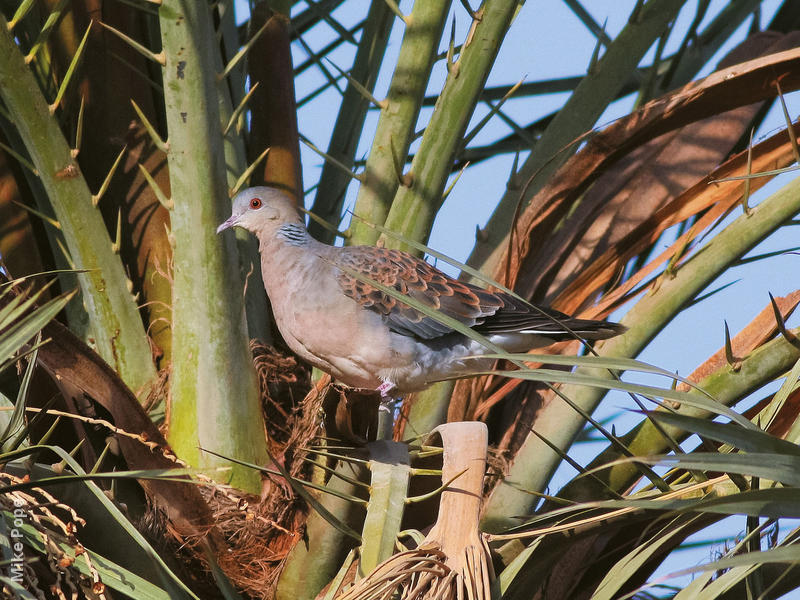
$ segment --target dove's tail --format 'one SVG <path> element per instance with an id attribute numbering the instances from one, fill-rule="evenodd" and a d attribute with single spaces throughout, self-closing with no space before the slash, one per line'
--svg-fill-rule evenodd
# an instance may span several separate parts
<path id="1" fill-rule="evenodd" d="M 518 333 L 544 336 L 556 341 L 573 339 L 577 336 L 589 340 L 600 340 L 610 338 L 623 333 L 628 329 L 623 325 L 607 321 L 600 321 L 571 318 L 558 319 L 558 323 L 552 322 L 544 327 L 535 327 L 522 329 Z"/>
<path id="2" fill-rule="evenodd" d="M 487 336 L 508 334 L 517 335 L 541 336 L 552 342 L 573 339 L 577 336 L 584 339 L 597 340 L 609 338 L 623 333 L 627 329 L 623 325 L 603 320 L 594 320 L 577 318 L 548 307 L 539 307 L 521 301 L 507 294 L 499 293 L 496 295 L 504 302 L 504 306 L 489 316 L 485 317 L 473 328 L 478 332 Z M 542 345 L 537 340 L 536 345 Z"/>

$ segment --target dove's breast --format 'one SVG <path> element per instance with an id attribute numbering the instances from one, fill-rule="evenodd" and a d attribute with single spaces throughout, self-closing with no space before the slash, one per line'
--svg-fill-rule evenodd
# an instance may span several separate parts
<path id="1" fill-rule="evenodd" d="M 380 315 L 364 308 L 343 294 L 337 278 L 337 270 L 333 265 L 305 249 L 290 246 L 278 250 L 262 247 L 262 274 L 278 328 L 290 348 L 304 360 L 330 374 L 348 386 L 376 389 L 383 381 L 386 374 L 414 364 L 419 350 L 414 339 L 392 333 L 385 325 Z"/>

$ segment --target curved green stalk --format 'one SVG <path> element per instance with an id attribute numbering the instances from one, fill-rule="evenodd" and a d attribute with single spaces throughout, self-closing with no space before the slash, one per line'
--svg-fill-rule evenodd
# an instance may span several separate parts
<path id="1" fill-rule="evenodd" d="M 800 178 L 796 178 L 756 207 L 747 215 L 743 215 L 718 234 L 675 272 L 673 278 L 661 277 L 655 291 L 647 292 L 626 315 L 622 322 L 630 328 L 625 334 L 605 342 L 599 350 L 603 356 L 633 357 L 637 355 L 686 304 L 738 259 L 800 211 Z M 517 455 L 506 479 L 515 485 L 501 484 L 496 488 L 488 505 L 484 524 L 493 530 L 512 524 L 508 516 L 528 514 L 537 498 L 523 490 L 543 491 L 562 458 L 537 436 L 530 435 Z M 567 449 L 584 424 L 584 420 L 568 407 L 554 399 L 537 414 L 536 430 L 558 448 Z M 561 391 L 589 414 L 593 411 L 605 393 L 601 389 L 566 385 Z M 597 369 L 578 369 L 578 371 L 604 378 L 611 379 L 609 371 Z"/>
<path id="2" fill-rule="evenodd" d="M 351 79 L 345 90 L 328 149 L 328 154 L 350 170 L 353 166 L 358 143 L 363 127 L 370 101 L 363 92 L 372 93 L 388 42 L 390 30 L 395 16 L 386 0 L 372 0 L 352 69 L 349 74 Z M 312 211 L 333 225 L 338 223 L 345 193 L 352 178 L 339 166 L 327 160 L 323 167 Z M 331 243 L 333 234 L 312 220 L 309 224 L 309 230 L 315 238 Z M 352 81 L 361 85 L 362 89 Z"/>
<path id="3" fill-rule="evenodd" d="M 302 598 L 314 598 L 334 577 L 346 555 L 355 542 L 339 529 L 332 526 L 318 511 L 311 511 L 306 521 L 304 536 L 291 550 L 279 578 L 275 593 L 276 600 L 294 600 Z M 359 486 L 351 482 L 365 479 L 365 470 L 361 465 L 339 460 L 335 471 L 343 477 L 333 475 L 325 486 L 335 493 L 320 495 L 319 501 L 325 509 L 335 517 L 351 527 L 358 529 L 364 518 L 364 508 L 343 497 L 360 494 Z"/>
<path id="4" fill-rule="evenodd" d="M 165 65 L 163 73 L 166 113 L 169 136 L 167 153 L 174 207 L 170 215 L 174 240 L 173 347 L 169 439 L 178 456 L 197 467 L 229 466 L 228 461 L 200 451 L 203 447 L 223 455 L 261 465 L 268 461 L 257 383 L 246 341 L 242 296 L 232 235 L 216 236 L 215 227 L 229 214 L 223 141 L 217 90 L 216 44 L 207 3 L 190 0 L 164 0 L 159 10 Z M 255 493 L 260 490 L 260 476 L 256 471 L 237 465 L 226 480 L 235 486 Z"/>
<path id="5" fill-rule="evenodd" d="M 261 273 L 257 241 L 245 231 L 238 230 L 234 233 L 239 256 L 240 276 L 243 281 L 247 281 L 244 298 L 248 336 L 271 343 L 273 342 L 269 324 L 269 307 Z M 244 76 L 242 66 L 238 65 L 216 86 L 219 99 L 220 123 L 223 133 L 227 182 L 229 191 L 235 188 L 238 178 L 248 167 L 244 141 L 233 126 L 225 132 L 228 123 L 233 115 L 234 105 L 238 104 L 244 91 Z M 236 27 L 233 1 L 227 0 L 217 8 L 221 11 L 219 30 L 224 43 L 225 56 L 215 52 L 215 68 L 220 72 L 224 70 L 223 58 L 226 65 L 236 54 Z"/>
<path id="6" fill-rule="evenodd" d="M 50 114 L 48 105 L 16 44 L 4 18 L 0 14 L 0 95 L 26 147 L 54 209 L 75 268 L 87 270 L 78 277 L 96 350 L 120 375 L 127 385 L 136 392 L 146 390 L 156 373 L 147 336 L 135 302 L 129 290 L 129 282 L 119 256 L 115 253 L 102 216 L 92 203 L 92 195 L 55 118 Z"/>
<path id="7" fill-rule="evenodd" d="M 79 274 L 71 272 L 73 266 L 66 255 L 60 249 L 67 247 L 64 237 L 63 231 L 49 226 L 44 228 L 46 240 L 50 248 L 59 249 L 59 251 L 53 252 L 54 265 L 57 269 L 66 271 L 58 274 L 59 284 L 63 290 L 76 289 L 80 287 Z M 77 297 L 68 303 L 64 310 L 66 321 L 72 331 L 87 344 L 93 336 L 90 330 L 89 316 L 81 298 Z M 26 168 L 22 168 L 22 174 L 29 188 L 38 210 L 42 212 L 52 212 L 52 205 L 42 182 L 38 175 Z M 23 148 L 25 145 L 13 123 L 0 116 L 0 128 L 12 148 Z"/>
<path id="8" fill-rule="evenodd" d="M 398 170 L 404 165 L 413 136 L 415 127 L 450 5 L 450 0 L 417 0 L 412 11 L 408 16 L 404 34 L 389 90 L 383 104 L 372 146 L 366 164 L 354 212 L 368 222 L 355 219 L 350 228 L 351 236 L 348 241 L 349 245 L 373 245 L 379 237 L 379 232 L 368 225 L 372 223 L 382 225 L 388 215 L 392 200 L 400 183 Z"/>
<path id="9" fill-rule="evenodd" d="M 413 160 L 408 177 L 410 181 L 399 189 L 385 223 L 386 227 L 414 240 L 421 241 L 427 239 L 436 214 L 442 203 L 442 197 L 455 155 L 461 148 L 463 138 L 502 41 L 520 4 L 519 0 L 492 0 L 485 2 L 478 10 L 467 40 L 463 45 L 458 60 L 449 66 L 449 74 L 423 137 L 420 147 Z M 381 236 L 386 246 L 411 250 L 395 239 Z"/>
<path id="10" fill-rule="evenodd" d="M 395 550 L 405 510 L 411 472 L 409 453 L 407 444 L 383 440 L 378 440 L 368 444 L 370 455 L 369 468 L 371 476 L 370 483 L 370 498 L 367 505 L 367 512 L 362 530 L 362 543 L 360 551 L 359 572 L 361 576 L 368 574 L 381 562 L 389 558 Z"/>
<path id="11" fill-rule="evenodd" d="M 442 381 L 415 395 L 409 410 L 408 419 L 404 429 L 404 440 L 412 439 L 434 430 L 437 426 L 446 422 L 448 409 L 455 385 L 455 381 Z"/>
<path id="12" fill-rule="evenodd" d="M 779 337 L 763 345 L 741 360 L 736 369 L 727 364 L 697 383 L 698 387 L 726 406 L 731 406 L 789 370 L 800 357 L 800 349 L 792 344 L 783 337 Z M 641 472 L 631 463 L 620 463 L 608 469 L 595 472 L 596 479 L 587 477 L 575 479 L 560 490 L 557 497 L 578 501 L 597 497 L 598 481 L 606 482 L 612 489 L 621 493 L 631 485 Z M 620 439 L 635 456 L 649 456 L 669 451 L 663 435 L 649 419 L 643 421 Z M 594 458 L 585 469 L 590 470 L 624 457 L 616 447 L 609 446 Z M 700 418 L 713 418 L 717 414 L 682 403 L 674 409 L 677 414 Z M 661 428 L 672 438 L 680 443 L 692 433 L 671 425 L 661 424 Z M 701 393 L 697 388 L 688 390 L 693 395 Z M 800 336 L 800 329 L 794 329 L 792 334 Z"/>
<path id="13" fill-rule="evenodd" d="M 589 71 L 539 139 L 532 152 L 512 179 L 525 186 L 526 199 L 532 198 L 576 149 L 576 140 L 592 128 L 598 118 L 636 70 L 640 60 L 684 5 L 684 0 L 651 0 L 644 5 L 636 18 L 631 20 L 608 48 L 602 57 Z M 498 262 L 507 245 L 506 241 L 511 227 L 520 194 L 519 186 L 511 186 L 502 198 L 483 231 L 485 235 L 477 243 L 467 263 L 486 273 L 493 273 Z"/>

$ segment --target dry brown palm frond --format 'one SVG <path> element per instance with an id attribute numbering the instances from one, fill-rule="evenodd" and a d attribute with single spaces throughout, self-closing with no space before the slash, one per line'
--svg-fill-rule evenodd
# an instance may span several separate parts
<path id="1" fill-rule="evenodd" d="M 762 101 L 717 114 L 668 132 L 633 149 L 610 165 L 604 164 L 597 172 L 571 172 L 575 179 L 592 181 L 591 186 L 555 231 L 542 230 L 530 231 L 536 236 L 538 251 L 529 253 L 522 262 L 516 280 L 516 291 L 529 298 L 550 302 L 598 256 L 615 246 L 624 238 L 657 211 L 663 219 L 675 205 L 671 205 L 673 199 L 699 181 L 724 161 L 746 135 L 749 126 L 763 105 Z M 774 32 L 760 32 L 745 39 L 719 63 L 719 69 L 792 47 L 800 41 L 800 34 L 785 35 Z M 603 274 L 603 287 L 607 288 L 616 275 L 616 270 Z M 584 306 L 595 298 L 589 296 L 584 302 Z M 558 202 L 558 196 L 550 196 L 552 201 Z M 650 245 L 656 240 L 649 237 Z"/>
<path id="2" fill-rule="evenodd" d="M 741 201 L 742 182 L 709 183 L 749 172 L 755 173 L 786 167 L 794 161 L 791 139 L 785 130 L 752 147 L 752 164 L 748 168 L 748 151 L 740 152 L 706 175 L 691 170 L 678 176 L 661 163 L 665 156 L 684 155 L 688 147 L 700 142 L 691 140 L 710 128 L 717 133 L 722 122 L 729 131 L 712 155 L 704 157 L 708 164 L 723 159 L 739 138 L 754 110 L 752 106 L 714 114 L 710 107 L 717 101 L 718 112 L 726 108 L 720 91 L 737 79 L 763 78 L 767 91 L 749 100 L 760 100 L 776 93 L 768 84 L 776 77 L 764 70 L 765 65 L 774 64 L 778 74 L 799 55 L 797 49 L 773 54 L 727 68 L 651 103 L 596 134 L 536 196 L 522 214 L 515 228 L 516 249 L 494 275 L 501 278 L 507 271 L 521 293 L 536 300 L 545 298 L 557 309 L 589 318 L 604 318 L 653 282 L 666 263 L 686 253 L 693 243 Z M 500 443 L 500 450 L 513 452 L 524 439 L 536 415 L 553 397 L 542 385 L 489 377 L 487 382 L 458 382 L 454 395 L 458 400 L 453 406 L 469 406 L 469 412 L 449 418 L 485 418 L 490 408 L 506 397 L 516 406 L 504 420 L 513 421 Z M 673 244 L 627 277 L 623 284 L 616 282 L 629 261 L 648 250 L 668 228 L 694 219 L 694 226 L 681 234 Z M 768 47 L 774 50 L 795 42 L 795 36 L 783 36 Z M 603 240 L 603 219 L 611 219 L 614 239 Z M 771 177 L 750 180 L 751 192 L 764 185 Z M 654 178 L 661 181 L 651 204 L 643 190 L 651 194 Z M 554 349 L 557 353 L 578 351 L 577 343 Z M 628 199 L 617 207 L 615 198 L 618 192 Z M 715 115 L 692 124 L 704 112 Z M 604 289 L 612 290 L 593 304 Z M 664 178 L 677 181 L 675 190 Z M 606 214 L 619 208 L 622 214 Z M 659 122 L 658 115 L 673 126 Z M 756 53 L 764 48 L 754 43 Z M 575 251 L 583 246 L 581 258 Z M 767 35 L 761 42 L 775 38 Z"/>
<path id="3" fill-rule="evenodd" d="M 510 271 L 512 275 L 519 272 L 519 264 L 529 255 L 536 255 L 545 236 L 532 235 L 543 223 L 549 226 L 548 233 L 568 213 L 574 203 L 603 173 L 635 149 L 665 133 L 741 106 L 772 98 L 778 93 L 773 83 L 785 73 L 781 83 L 783 90 L 796 89 L 800 82 L 797 76 L 797 65 L 800 60 L 800 49 L 795 48 L 748 61 L 716 72 L 699 82 L 693 82 L 676 91 L 651 102 L 639 110 L 596 133 L 587 141 L 586 146 L 563 166 L 548 185 L 537 194 L 522 213 L 513 233 L 518 245 L 511 254 Z M 505 258 L 495 277 L 502 278 L 506 271 Z"/>

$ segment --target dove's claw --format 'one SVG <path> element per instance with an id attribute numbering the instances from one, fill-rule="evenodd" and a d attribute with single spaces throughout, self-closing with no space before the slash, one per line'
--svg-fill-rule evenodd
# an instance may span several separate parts
<path id="1" fill-rule="evenodd" d="M 384 381 L 377 389 L 380 393 L 382 398 L 390 397 L 390 393 L 395 389 L 395 384 L 390 381 Z"/>

